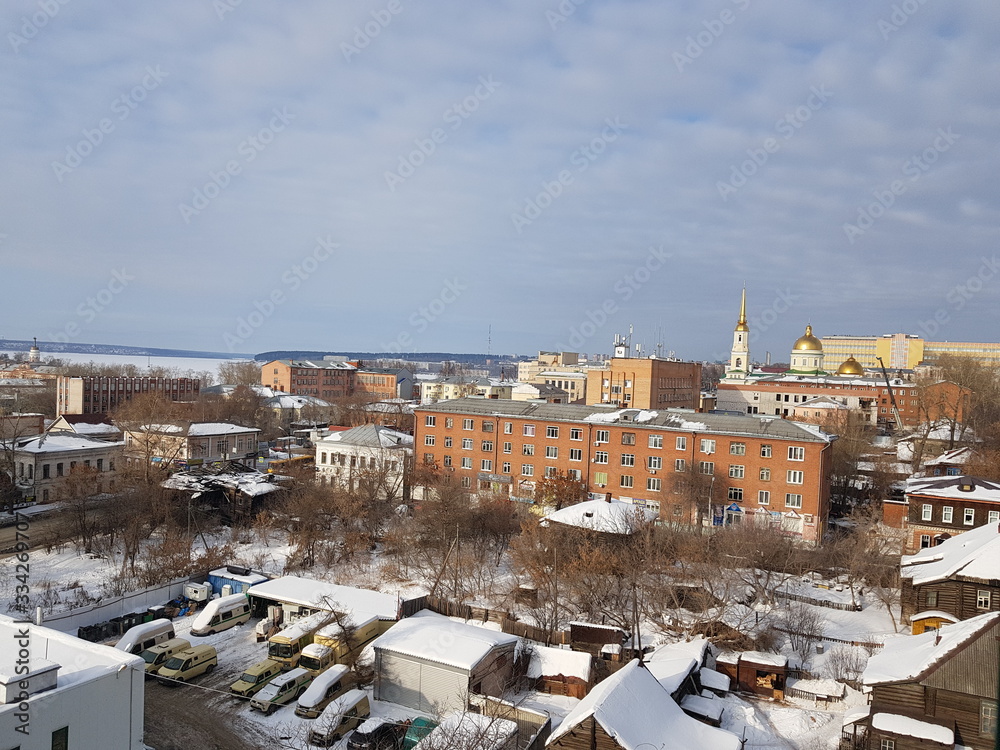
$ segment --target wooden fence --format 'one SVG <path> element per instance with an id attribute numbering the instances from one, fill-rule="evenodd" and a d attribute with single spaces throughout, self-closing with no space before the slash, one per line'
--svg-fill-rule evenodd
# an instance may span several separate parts
<path id="1" fill-rule="evenodd" d="M 777 590 L 774 592 L 776 597 L 810 604 L 818 606 L 846 611 L 861 611 L 863 606 L 859 603 L 854 604 L 824 600 L 793 593 Z"/>

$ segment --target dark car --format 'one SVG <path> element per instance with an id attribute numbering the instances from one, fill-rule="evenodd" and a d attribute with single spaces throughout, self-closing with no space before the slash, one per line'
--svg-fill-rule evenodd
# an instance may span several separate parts
<path id="1" fill-rule="evenodd" d="M 374 718 L 368 720 L 349 735 L 347 745 L 347 750 L 398 750 L 402 733 L 407 727 L 403 724 L 386 721 L 385 719 Z"/>

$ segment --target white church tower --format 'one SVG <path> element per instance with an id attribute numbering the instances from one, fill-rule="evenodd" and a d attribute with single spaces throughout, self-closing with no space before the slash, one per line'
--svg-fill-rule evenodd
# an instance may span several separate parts
<path id="1" fill-rule="evenodd" d="M 725 376 L 726 380 L 745 380 L 750 371 L 749 332 L 746 316 L 746 291 L 744 286 L 742 296 L 739 320 L 734 330 L 733 344 L 729 364 Z"/>

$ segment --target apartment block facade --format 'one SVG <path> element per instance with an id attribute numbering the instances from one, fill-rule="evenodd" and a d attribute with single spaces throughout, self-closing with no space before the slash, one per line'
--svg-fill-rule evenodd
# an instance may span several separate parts
<path id="1" fill-rule="evenodd" d="M 749 523 L 768 525 L 814 544 L 822 539 L 829 511 L 829 480 L 832 437 L 818 429 L 775 418 L 702 414 L 671 410 L 654 411 L 598 406 L 529 403 L 468 398 L 419 407 L 415 415 L 415 459 L 452 474 L 469 490 L 507 493 L 514 499 L 531 500 L 537 481 L 546 476 L 567 475 L 584 483 L 595 496 L 614 496 L 657 510 L 662 521 L 686 526 Z"/>
<path id="2" fill-rule="evenodd" d="M 934 546 L 941 541 L 986 524 L 995 525 L 1000 522 L 1000 483 L 972 476 L 943 476 L 908 479 L 905 498 L 908 508 L 906 525 L 907 533 L 905 553 L 912 554 L 921 549 Z"/>
<path id="3" fill-rule="evenodd" d="M 327 401 L 350 396 L 355 392 L 357 367 L 349 362 L 336 361 L 286 360 L 275 360 L 261 365 L 261 384 L 293 395 L 306 396 L 314 396 Z"/>
<path id="4" fill-rule="evenodd" d="M 59 376 L 57 380 L 57 414 L 100 414 L 109 413 L 141 393 L 157 393 L 172 401 L 182 402 L 197 400 L 200 390 L 200 380 L 187 378 L 74 376 Z"/>
<path id="5" fill-rule="evenodd" d="M 914 334 L 896 333 L 883 335 L 853 336 L 838 335 L 822 337 L 825 369 L 832 371 L 847 357 L 852 356 L 866 369 L 877 369 L 881 367 L 878 359 L 880 356 L 886 368 L 911 370 L 921 363 L 932 364 L 945 355 L 971 358 L 987 366 L 995 367 L 1000 366 L 1000 342 L 932 342 Z"/>
<path id="6" fill-rule="evenodd" d="M 587 402 L 609 404 L 628 408 L 649 409 L 683 408 L 698 411 L 700 402 L 702 367 L 700 363 L 678 361 L 652 357 L 646 358 L 614 357 L 602 368 L 593 368 L 587 371 Z"/>

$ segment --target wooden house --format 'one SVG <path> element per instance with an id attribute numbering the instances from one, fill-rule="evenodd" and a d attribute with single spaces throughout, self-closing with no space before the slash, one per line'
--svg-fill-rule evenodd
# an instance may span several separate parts
<path id="1" fill-rule="evenodd" d="M 840 745 L 841 750 L 949 750 L 960 746 L 974 750 L 992 750 L 995 746 L 997 728 L 998 666 L 1000 659 L 1000 613 L 988 613 L 932 632 L 903 636 L 888 641 L 882 650 L 870 659 L 861 680 L 870 692 L 870 706 L 866 715 L 854 716 L 845 724 Z"/>
<path id="2" fill-rule="evenodd" d="M 903 621 L 911 624 L 913 634 L 935 629 L 988 612 L 1000 612 L 1000 524 L 992 523 L 948 539 L 936 546 L 924 549 L 916 554 L 903 557 L 901 563 L 901 604 Z"/>

